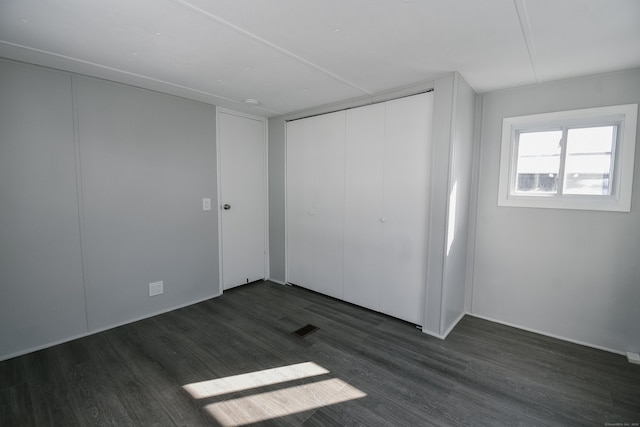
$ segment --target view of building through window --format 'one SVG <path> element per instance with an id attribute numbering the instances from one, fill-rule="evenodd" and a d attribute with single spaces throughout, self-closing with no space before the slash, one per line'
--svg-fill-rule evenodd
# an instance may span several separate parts
<path id="1" fill-rule="evenodd" d="M 590 195 L 611 195 L 610 177 L 612 173 L 612 163 L 616 137 L 617 125 L 600 126 L 538 131 L 523 131 L 518 134 L 516 168 L 515 192 L 522 193 L 560 194 Z"/>
<path id="2" fill-rule="evenodd" d="M 519 136 L 516 168 L 517 168 L 516 192 L 524 192 L 557 193 L 557 181 L 560 169 L 560 162 L 562 131 L 560 130 L 548 131 L 522 132 Z"/>
<path id="3" fill-rule="evenodd" d="M 612 156 L 615 144 L 617 126 L 607 126 L 583 128 L 569 129 L 567 135 L 563 193 L 567 194 L 602 195 L 607 195 L 611 194 L 610 179 L 612 172 Z"/>

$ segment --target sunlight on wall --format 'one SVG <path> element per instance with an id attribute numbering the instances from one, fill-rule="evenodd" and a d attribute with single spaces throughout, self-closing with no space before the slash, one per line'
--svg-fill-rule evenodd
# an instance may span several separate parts
<path id="1" fill-rule="evenodd" d="M 206 410 L 223 426 L 232 426 L 250 424 L 271 419 L 290 415 L 322 407 L 365 397 L 365 393 L 337 378 L 326 380 L 298 386 L 290 387 L 278 390 L 220 402 L 205 406 Z"/>
<path id="2" fill-rule="evenodd" d="M 447 257 L 451 249 L 452 244 L 455 238 L 455 229 L 457 197 L 457 182 L 455 182 L 453 186 L 452 190 L 450 194 L 449 207 L 449 212 L 447 228 L 447 234 L 448 232 L 447 241 Z"/>
<path id="3" fill-rule="evenodd" d="M 322 407 L 365 397 L 366 393 L 337 378 L 314 379 L 302 385 L 299 381 L 329 373 L 329 371 L 313 362 L 305 362 L 281 367 L 188 384 L 182 387 L 195 399 L 205 399 L 245 391 L 247 395 L 204 405 L 204 409 L 223 426 L 245 425 L 316 409 Z M 279 384 L 283 387 L 275 390 L 257 392 L 258 389 Z M 297 385 L 282 384 L 298 380 Z"/>
<path id="4" fill-rule="evenodd" d="M 201 399 L 254 388 L 266 386 L 309 377 L 321 375 L 329 373 L 329 371 L 312 362 L 307 362 L 303 363 L 276 368 L 269 369 L 212 380 L 188 384 L 182 387 L 195 399 Z"/>

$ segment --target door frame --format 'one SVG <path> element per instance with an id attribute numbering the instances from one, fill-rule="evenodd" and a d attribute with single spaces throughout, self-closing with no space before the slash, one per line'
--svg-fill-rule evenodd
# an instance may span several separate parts
<path id="1" fill-rule="evenodd" d="M 264 169 L 264 181 L 263 190 L 265 198 L 264 227 L 265 232 L 264 265 L 264 275 L 265 280 L 269 278 L 270 274 L 269 233 L 269 205 L 268 190 L 269 186 L 268 161 L 268 119 L 264 117 L 243 113 L 228 109 L 216 106 L 216 137 L 215 141 L 216 155 L 216 167 L 217 191 L 216 204 L 218 223 L 218 234 L 219 292 L 220 296 L 224 291 L 224 286 L 223 241 L 222 216 L 221 212 L 223 203 L 222 198 L 221 167 L 222 163 L 220 141 L 220 114 L 226 114 L 259 121 L 263 122 L 263 126 L 264 132 L 263 136 L 264 150 L 263 163 Z"/>

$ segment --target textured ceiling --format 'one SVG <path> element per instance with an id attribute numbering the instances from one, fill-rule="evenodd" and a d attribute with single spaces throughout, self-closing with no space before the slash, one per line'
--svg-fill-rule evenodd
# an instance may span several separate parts
<path id="1" fill-rule="evenodd" d="M 264 116 L 275 116 L 420 83 L 457 70 L 477 92 L 483 92 L 589 74 L 640 67 L 640 0 L 181 0 L 0 0 L 0 56 L 149 88 Z M 261 101 L 258 107 L 249 107 L 242 102 L 249 97 Z"/>

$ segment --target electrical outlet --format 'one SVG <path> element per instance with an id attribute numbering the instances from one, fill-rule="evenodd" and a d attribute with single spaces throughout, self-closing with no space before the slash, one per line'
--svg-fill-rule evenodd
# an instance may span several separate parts
<path id="1" fill-rule="evenodd" d="M 149 296 L 154 296 L 159 295 L 163 293 L 163 281 L 159 281 L 157 282 L 149 283 Z"/>

